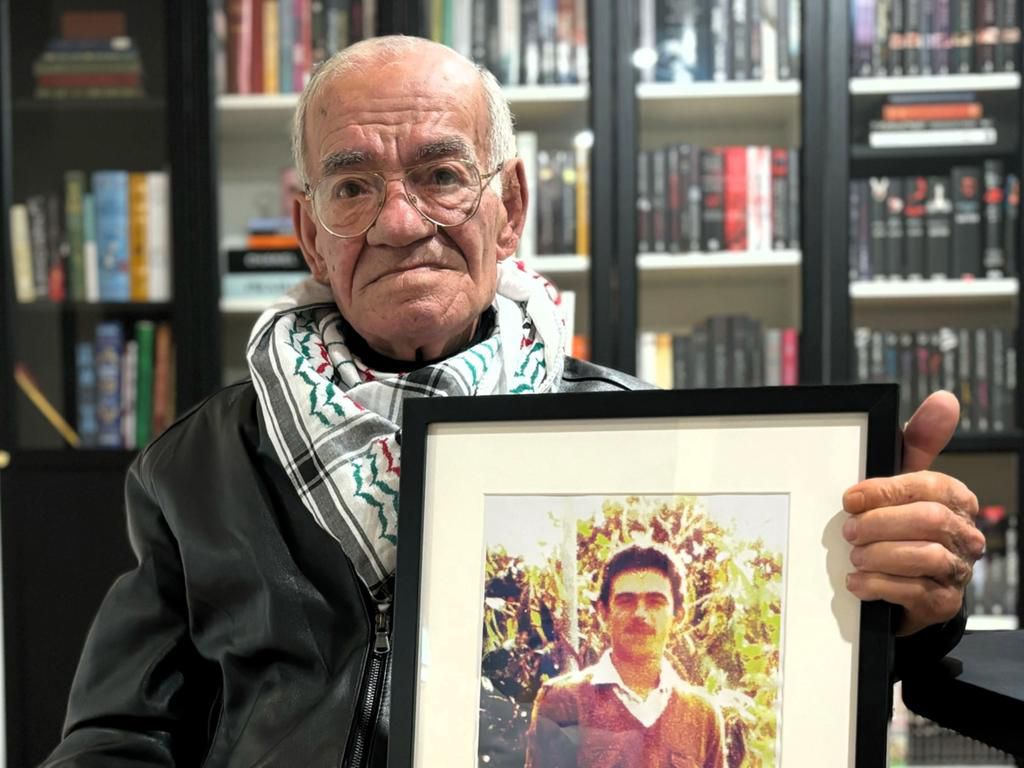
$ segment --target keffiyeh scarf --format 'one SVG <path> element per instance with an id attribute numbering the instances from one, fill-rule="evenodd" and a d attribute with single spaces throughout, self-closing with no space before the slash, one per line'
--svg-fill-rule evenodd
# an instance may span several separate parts
<path id="1" fill-rule="evenodd" d="M 246 356 L 264 420 L 277 455 L 304 505 L 317 521 L 340 545 L 369 589 L 376 594 L 395 568 L 402 409 L 404 398 L 550 392 L 560 379 L 564 362 L 565 332 L 554 287 L 520 262 L 507 260 L 499 264 L 494 333 L 454 356 L 409 372 L 391 373 L 372 369 L 352 353 L 342 332 L 344 323 L 329 288 L 308 278 L 262 314 L 250 336 Z"/>

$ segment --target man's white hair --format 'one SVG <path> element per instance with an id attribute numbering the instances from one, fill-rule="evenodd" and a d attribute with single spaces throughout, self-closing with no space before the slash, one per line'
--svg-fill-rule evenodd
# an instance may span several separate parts
<path id="1" fill-rule="evenodd" d="M 424 39 L 400 35 L 394 35 L 367 39 L 345 48 L 324 61 L 316 68 L 299 98 L 293 121 L 291 138 L 293 159 L 302 189 L 307 188 L 310 182 L 307 166 L 308 160 L 305 143 L 305 130 L 309 105 L 315 101 L 327 83 L 336 77 L 391 60 L 422 46 L 441 45 Z M 512 117 L 506 97 L 496 78 L 485 68 L 472 64 L 479 74 L 484 89 L 489 121 L 487 140 L 485 167 L 480 169 L 482 174 L 491 173 L 499 162 L 515 157 L 516 148 Z M 501 174 L 497 174 L 492 181 L 493 188 L 500 194 Z"/>

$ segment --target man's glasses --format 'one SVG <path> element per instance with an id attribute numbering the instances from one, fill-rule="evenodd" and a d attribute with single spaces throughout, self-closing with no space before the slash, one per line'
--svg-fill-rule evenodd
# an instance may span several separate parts
<path id="1" fill-rule="evenodd" d="M 401 179 L 407 200 L 424 218 L 440 227 L 455 227 L 469 220 L 477 211 L 485 185 L 502 169 L 504 162 L 483 177 L 475 164 L 467 160 L 447 159 L 423 163 L 401 170 Z M 311 192 L 306 190 L 317 220 L 330 233 L 340 238 L 353 238 L 362 235 L 372 227 L 385 203 L 388 178 L 381 173 L 370 171 L 344 171 L 323 177 Z"/>

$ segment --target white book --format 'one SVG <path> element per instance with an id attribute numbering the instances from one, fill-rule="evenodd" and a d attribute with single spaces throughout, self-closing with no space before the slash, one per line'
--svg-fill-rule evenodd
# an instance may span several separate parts
<path id="1" fill-rule="evenodd" d="M 782 342 L 782 331 L 778 328 L 764 328 L 764 340 L 765 386 L 781 386 L 782 380 L 781 372 Z"/>
<path id="2" fill-rule="evenodd" d="M 138 343 L 135 339 L 130 339 L 125 342 L 124 354 L 121 359 L 121 425 L 122 447 L 129 450 L 136 448 L 136 411 L 137 389 Z"/>
<path id="3" fill-rule="evenodd" d="M 148 262 L 148 296 L 150 301 L 159 302 L 170 301 L 171 297 L 170 205 L 169 196 L 169 175 L 164 170 L 146 173 L 148 211 L 146 239 L 146 251 Z"/>
<path id="4" fill-rule="evenodd" d="M 500 78 L 504 85 L 518 85 L 520 80 L 520 58 L 519 54 L 521 42 L 521 12 L 519 0 L 504 0 L 500 5 L 500 55 L 501 69 Z"/>
<path id="5" fill-rule="evenodd" d="M 762 81 L 777 81 L 779 77 L 778 54 L 778 8 L 780 0 L 761 0 L 761 45 Z"/>
<path id="6" fill-rule="evenodd" d="M 88 193 L 83 196 L 83 257 L 85 281 L 85 298 L 87 302 L 100 302 L 99 276 L 99 260 L 96 233 L 96 217 L 94 194 Z"/>
<path id="7" fill-rule="evenodd" d="M 451 4 L 453 23 L 452 47 L 467 58 L 471 58 L 472 38 L 472 0 L 448 0 Z"/>
<path id="8" fill-rule="evenodd" d="M 897 131 L 873 131 L 869 133 L 869 146 L 873 148 L 903 148 L 969 145 L 970 146 L 988 146 L 997 144 L 998 135 L 995 127 L 981 127 L 983 128 L 911 130 Z"/>
<path id="9" fill-rule="evenodd" d="M 539 200 L 538 194 L 539 190 L 537 169 L 538 137 L 537 133 L 529 131 L 520 131 L 517 135 L 517 149 L 518 157 L 524 162 L 528 200 L 524 227 L 518 251 L 518 258 L 528 262 L 537 256 L 537 204 Z"/>
<path id="10" fill-rule="evenodd" d="M 646 383 L 656 384 L 658 366 L 657 365 L 657 333 L 652 331 L 642 331 L 639 335 L 637 369 L 637 377 Z"/>
<path id="11" fill-rule="evenodd" d="M 35 300 L 36 296 L 33 272 L 32 256 L 27 208 L 24 204 L 16 204 L 11 206 L 9 213 L 11 240 L 12 262 L 16 300 L 21 303 L 27 303 Z"/>

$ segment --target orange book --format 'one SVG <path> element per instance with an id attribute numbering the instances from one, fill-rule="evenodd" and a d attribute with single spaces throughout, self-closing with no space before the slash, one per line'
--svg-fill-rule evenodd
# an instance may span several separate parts
<path id="1" fill-rule="evenodd" d="M 572 341 L 572 357 L 581 360 L 590 360 L 589 337 L 578 334 L 573 336 Z"/>
<path id="2" fill-rule="evenodd" d="M 147 237 L 148 211 L 148 195 L 146 173 L 129 173 L 129 259 L 130 297 L 132 301 L 143 302 L 149 300 L 149 271 Z"/>
<path id="3" fill-rule="evenodd" d="M 914 104 L 888 104 L 883 106 L 882 113 L 882 119 L 886 121 L 931 121 L 954 120 L 969 120 L 978 119 L 983 116 L 983 108 L 981 104 L 976 102 L 951 102 L 949 103 Z"/>
<path id="4" fill-rule="evenodd" d="M 247 247 L 251 249 L 280 249 L 299 248 L 299 244 L 297 236 L 293 234 L 250 234 L 247 238 Z"/>
<path id="5" fill-rule="evenodd" d="M 169 424 L 173 414 L 172 403 L 173 398 L 172 385 L 172 349 L 171 328 L 168 322 L 162 322 L 156 327 L 153 367 L 152 436 L 158 436 Z"/>

